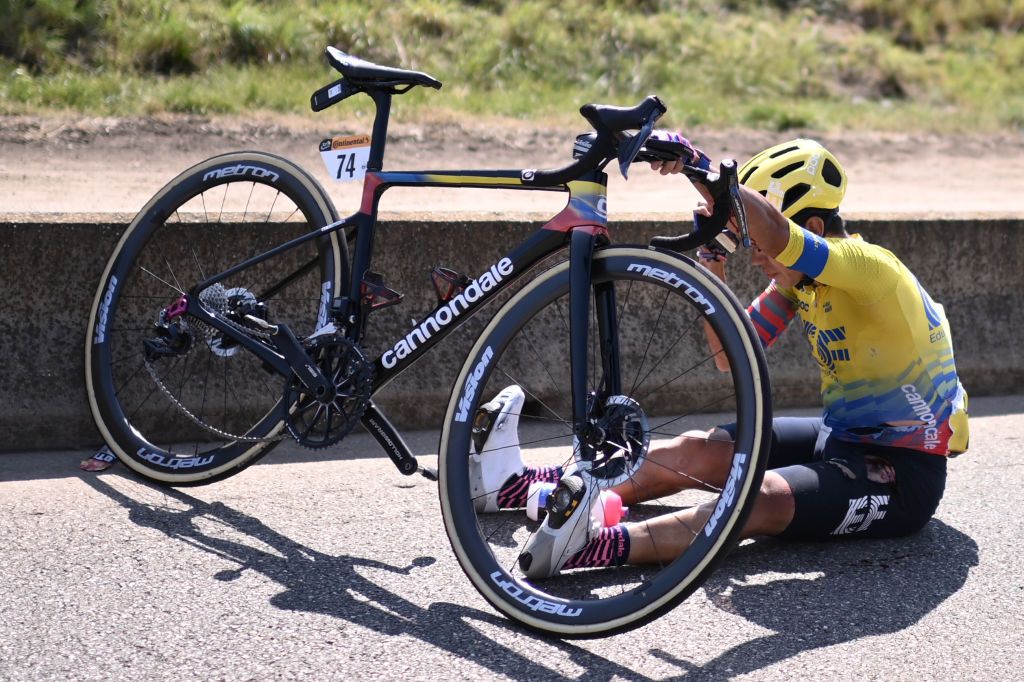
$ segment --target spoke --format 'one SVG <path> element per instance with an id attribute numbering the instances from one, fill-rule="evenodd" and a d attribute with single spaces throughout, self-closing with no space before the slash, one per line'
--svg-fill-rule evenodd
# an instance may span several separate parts
<path id="1" fill-rule="evenodd" d="M 224 183 L 224 190 L 222 198 L 220 210 L 218 215 L 217 224 L 221 224 L 224 212 L 224 207 L 226 204 L 226 202 L 228 191 L 232 183 Z"/>
<path id="2" fill-rule="evenodd" d="M 710 355 L 700 362 L 665 382 L 657 386 L 643 395 L 643 396 L 636 400 L 641 403 L 649 397 L 663 388 L 671 384 L 705 364 L 715 356 Z"/>
<path id="3" fill-rule="evenodd" d="M 574 434 L 570 432 L 569 432 L 553 436 L 545 437 L 527 441 L 523 441 L 519 443 L 520 448 L 536 445 L 542 443 L 548 443 L 570 437 Z M 508 446 L 504 446 L 500 448 L 486 448 L 480 451 L 478 454 L 482 454 L 504 449 Z"/>
<path id="4" fill-rule="evenodd" d="M 521 328 L 522 336 L 516 338 L 525 339 L 522 343 L 526 345 L 526 351 L 534 354 L 539 362 L 541 367 L 551 383 L 551 387 L 556 395 L 560 394 L 564 389 L 564 385 L 560 385 L 555 379 L 548 365 L 543 359 L 543 354 L 536 353 L 536 350 L 542 347 L 534 342 L 527 328 Z M 537 400 L 557 418 L 561 419 L 558 414 L 544 403 L 537 395 L 530 393 L 531 397 Z M 503 368 L 498 370 L 507 377 L 512 378 Z M 524 388 L 525 393 L 530 389 Z M 518 380 L 512 380 L 518 384 Z"/>
<path id="5" fill-rule="evenodd" d="M 654 332 L 660 327 L 660 323 L 666 307 L 666 303 L 670 294 L 667 289 L 662 304 L 659 308 L 658 317 L 650 334 L 635 375 L 629 393 L 630 395 L 634 394 L 639 381 L 639 376 L 645 364 L 652 344 L 654 340 Z M 676 336 L 677 341 L 682 337 Z M 674 347 L 675 343 L 671 345 Z"/>
<path id="6" fill-rule="evenodd" d="M 249 194 L 246 201 L 241 222 L 245 223 L 245 218 L 248 213 L 248 209 L 257 183 L 252 181 Z"/>
<path id="7" fill-rule="evenodd" d="M 725 395 L 722 397 L 709 402 L 687 413 L 677 416 L 670 420 L 657 425 L 651 431 L 659 430 L 669 425 L 694 414 L 707 412 L 709 407 L 719 404 L 730 398 L 734 397 L 736 393 L 731 393 Z"/>
<path id="8" fill-rule="evenodd" d="M 201 280 L 206 280 L 206 276 L 203 268 L 200 263 L 197 252 L 189 241 L 189 248 L 192 254 L 194 260 L 199 271 Z"/>
<path id="9" fill-rule="evenodd" d="M 128 422 L 131 422 L 139 412 L 145 404 L 149 401 L 150 397 L 159 390 L 159 386 L 154 381 L 153 384 L 145 398 L 134 407 L 131 414 L 127 415 Z M 174 371 L 180 359 L 176 358 L 169 368 L 169 373 Z M 119 391 L 114 394 L 119 398 Z M 143 362 L 143 366 L 145 366 L 145 362 Z"/>
<path id="10" fill-rule="evenodd" d="M 147 274 L 154 279 L 180 294 L 184 295 L 185 293 L 182 289 L 171 284 L 143 266 L 138 266 L 141 271 Z M 155 296 L 153 297 L 146 297 L 149 298 L 156 298 Z"/>
<path id="11" fill-rule="evenodd" d="M 278 191 L 275 195 L 271 205 L 270 209 L 267 214 L 267 218 L 265 219 L 264 224 L 269 224 L 273 211 L 273 210 L 276 205 L 277 200 L 281 193 Z"/>
<path id="12" fill-rule="evenodd" d="M 673 341 L 662 355 L 656 360 L 652 364 L 651 368 L 644 377 L 634 384 L 634 391 L 644 384 L 651 375 L 656 370 L 675 348 L 678 344 L 689 332 L 700 318 L 699 313 L 691 322 L 689 326 L 676 335 Z"/>
<path id="13" fill-rule="evenodd" d="M 198 417 L 200 420 L 205 422 L 206 401 L 207 399 L 210 374 L 213 364 L 214 353 L 207 353 L 206 371 L 203 383 L 202 398 Z M 195 453 L 198 454 L 198 443 L 195 449 Z"/>
<path id="14" fill-rule="evenodd" d="M 503 367 L 498 367 L 497 371 L 504 375 L 509 380 L 513 383 L 520 386 L 526 394 L 531 396 L 535 400 L 545 409 L 552 414 L 555 419 L 571 428 L 571 422 L 562 417 L 543 400 L 527 388 L 518 383 L 518 380 L 506 372 Z"/>
<path id="15" fill-rule="evenodd" d="M 114 395 L 119 396 L 121 392 L 139 373 L 145 366 L 145 360 L 143 357 L 139 362 L 134 371 L 124 380 L 123 380 L 119 386 L 115 386 Z M 126 361 L 132 356 L 141 357 L 141 353 L 137 353 L 130 356 L 126 357 L 124 361 L 119 361 L 119 363 Z M 110 366 L 112 373 L 113 371 L 113 362 Z"/>
<path id="16" fill-rule="evenodd" d="M 164 255 L 163 259 L 171 278 L 175 283 L 177 290 L 184 290 L 180 283 L 175 273 L 173 268 L 170 263 Z"/>

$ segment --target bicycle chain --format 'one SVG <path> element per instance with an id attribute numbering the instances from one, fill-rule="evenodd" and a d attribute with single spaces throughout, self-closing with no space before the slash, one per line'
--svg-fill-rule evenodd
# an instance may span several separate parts
<path id="1" fill-rule="evenodd" d="M 206 423 L 200 418 L 196 416 L 172 394 L 159 377 L 148 359 L 144 359 L 145 366 L 157 386 L 172 403 L 176 407 L 186 416 L 198 426 L 203 429 L 214 434 L 230 440 L 249 442 L 273 442 L 282 440 L 288 437 L 287 429 L 281 434 L 269 437 L 257 437 L 232 434 Z"/>
<path id="2" fill-rule="evenodd" d="M 257 437 L 232 434 L 207 423 L 192 413 L 170 390 L 162 381 L 148 359 L 144 359 L 144 364 L 155 384 L 174 406 L 194 423 L 202 429 L 226 439 L 254 443 L 279 441 L 289 437 L 289 431 L 286 427 L 280 434 L 269 437 Z M 215 309 L 211 311 L 213 316 L 223 323 L 242 334 L 267 341 L 272 341 L 272 334 L 266 331 L 242 325 L 227 317 L 222 309 L 218 309 L 217 302 L 209 300 L 204 300 L 203 296 L 209 288 L 200 295 L 200 301 Z M 223 332 L 200 320 L 193 323 L 203 327 L 203 335 L 208 343 L 217 334 L 223 334 Z"/>
<path id="3" fill-rule="evenodd" d="M 226 439 L 247 442 L 274 442 L 288 438 L 287 429 L 278 435 L 270 437 L 257 437 L 232 434 L 207 423 L 192 413 L 170 390 L 162 381 L 148 359 L 143 359 L 147 370 L 157 386 L 176 408 L 194 423 L 202 429 Z M 224 316 L 221 311 L 214 310 L 213 314 L 219 321 L 248 336 L 271 340 L 271 334 L 261 330 L 245 327 Z M 198 319 L 194 324 L 204 327 L 203 335 L 207 342 L 212 339 L 214 333 L 224 333 Z"/>

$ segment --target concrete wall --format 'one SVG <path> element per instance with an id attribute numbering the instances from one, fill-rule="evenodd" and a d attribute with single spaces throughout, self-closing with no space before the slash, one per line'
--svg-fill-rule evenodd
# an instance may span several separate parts
<path id="1" fill-rule="evenodd" d="M 32 216 L 0 216 L 0 263 L 5 295 L 0 310 L 0 338 L 6 370 L 0 374 L 0 450 L 92 447 L 100 442 L 90 415 L 84 387 L 83 348 L 89 310 L 106 258 L 131 216 Z M 1023 219 L 948 218 L 896 219 L 876 218 L 850 219 L 849 227 L 900 255 L 934 297 L 944 305 L 952 326 L 959 374 L 971 395 L 1003 394 L 1024 391 L 1024 352 L 1017 340 L 1024 338 Z M 388 285 L 407 294 L 401 306 L 378 313 L 368 348 L 403 336 L 412 317 L 419 318 L 435 305 L 427 273 L 436 264 L 476 275 L 536 227 L 534 222 L 457 217 L 446 218 L 385 220 L 378 235 L 376 270 L 385 274 Z M 473 334 L 484 324 L 487 311 L 383 390 L 378 401 L 401 429 L 438 425 L 456 373 Z M 818 373 L 799 334 L 790 330 L 769 354 L 776 406 L 808 406 L 818 402 Z M 646 243 L 652 235 L 682 231 L 684 225 L 645 219 L 616 220 L 613 234 L 618 243 Z M 742 255 L 730 267 L 730 283 L 742 301 L 748 301 L 765 284 Z"/>

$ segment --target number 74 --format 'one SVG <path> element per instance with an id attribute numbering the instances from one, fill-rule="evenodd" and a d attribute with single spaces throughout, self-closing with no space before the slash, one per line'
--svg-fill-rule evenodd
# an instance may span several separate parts
<path id="1" fill-rule="evenodd" d="M 342 179 L 342 173 L 347 172 L 350 179 L 354 177 L 356 169 L 356 153 L 339 153 L 337 157 L 339 161 L 336 177 L 336 179 Z"/>

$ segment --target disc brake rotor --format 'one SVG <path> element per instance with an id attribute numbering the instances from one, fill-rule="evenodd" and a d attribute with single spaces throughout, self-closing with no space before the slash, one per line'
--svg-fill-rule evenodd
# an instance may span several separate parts
<path id="1" fill-rule="evenodd" d="M 598 434 L 591 442 L 596 455 L 592 463 L 580 463 L 580 473 L 586 479 L 591 479 L 603 489 L 614 487 L 630 479 L 641 466 L 649 450 L 650 434 L 647 417 L 637 401 L 627 396 L 615 395 L 605 399 L 601 416 L 595 422 L 591 433 Z"/>

